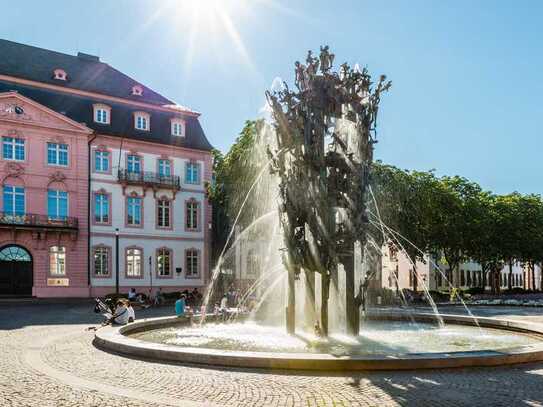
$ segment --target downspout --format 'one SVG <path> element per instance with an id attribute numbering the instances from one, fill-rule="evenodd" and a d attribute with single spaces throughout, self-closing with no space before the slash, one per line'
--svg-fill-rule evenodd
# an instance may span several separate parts
<path id="1" fill-rule="evenodd" d="M 89 292 L 90 294 L 91 288 L 91 233 L 91 178 L 91 146 L 92 142 L 96 139 L 97 135 L 93 131 L 93 136 L 88 142 L 88 181 L 87 185 L 88 191 L 88 201 L 87 216 L 88 226 L 87 249 L 87 272 Z"/>

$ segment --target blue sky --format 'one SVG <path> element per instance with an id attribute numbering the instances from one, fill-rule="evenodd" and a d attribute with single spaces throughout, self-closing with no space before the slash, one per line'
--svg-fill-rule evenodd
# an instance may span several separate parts
<path id="1" fill-rule="evenodd" d="M 292 82 L 294 60 L 305 58 L 308 49 L 317 50 L 320 44 L 329 44 L 339 60 L 367 66 L 374 75 L 385 73 L 393 82 L 393 89 L 382 101 L 376 158 L 403 168 L 424 170 L 435 168 L 438 174 L 458 174 L 479 182 L 485 188 L 500 193 L 513 191 L 543 193 L 542 127 L 543 61 L 543 2 L 535 0 L 512 1 L 498 0 L 406 0 L 400 1 L 330 0 L 116 0 L 72 1 L 53 1 L 3 3 L 0 37 L 72 54 L 80 51 L 99 55 L 102 60 L 180 103 L 202 112 L 201 120 L 210 142 L 225 151 L 239 132 L 245 120 L 256 117 L 264 102 L 264 93 L 276 76 Z"/>

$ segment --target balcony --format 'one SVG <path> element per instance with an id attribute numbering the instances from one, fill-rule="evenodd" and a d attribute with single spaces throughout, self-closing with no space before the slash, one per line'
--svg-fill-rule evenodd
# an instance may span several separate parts
<path id="1" fill-rule="evenodd" d="M 173 175 L 168 176 L 159 174 L 154 172 L 130 172 L 125 169 L 120 169 L 118 172 L 118 181 L 125 185 L 136 185 L 153 188 L 155 189 L 160 188 L 176 190 L 176 191 L 180 190 L 180 177 Z"/>
<path id="2" fill-rule="evenodd" d="M 54 218 L 47 215 L 31 214 L 21 214 L 21 215 L 10 213 L 0 212 L 0 228 L 21 229 L 39 229 L 59 231 L 78 231 L 78 219 L 74 217 L 66 217 Z"/>

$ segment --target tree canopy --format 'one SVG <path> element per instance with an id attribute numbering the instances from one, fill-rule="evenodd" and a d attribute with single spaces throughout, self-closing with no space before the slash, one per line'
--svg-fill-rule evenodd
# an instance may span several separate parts
<path id="1" fill-rule="evenodd" d="M 371 168 L 371 194 L 367 198 L 370 202 L 368 213 L 368 233 L 374 244 L 381 246 L 385 243 L 379 222 L 379 218 L 396 233 L 412 263 L 425 260 L 422 253 L 432 254 L 443 260 L 447 268 L 452 271 L 464 261 L 470 259 L 479 263 L 490 286 L 499 289 L 499 274 L 502 270 L 517 261 L 532 268 L 543 261 L 543 201 L 539 195 L 515 193 L 500 195 L 482 189 L 478 184 L 460 176 L 436 176 L 435 171 L 413 171 L 401 169 L 376 161 Z M 223 247 L 233 222 L 255 179 L 266 164 L 265 154 L 256 148 L 260 121 L 247 121 L 235 142 L 226 154 L 214 150 L 214 182 L 208 186 L 208 195 L 213 207 L 213 242 L 215 258 Z M 238 221 L 245 227 L 259 215 L 250 205 L 242 213 Z M 263 201 L 258 190 L 252 190 L 253 201 Z M 530 281 L 531 287 L 540 287 L 541 282 Z M 372 193 L 378 206 L 370 204 L 373 200 Z"/>

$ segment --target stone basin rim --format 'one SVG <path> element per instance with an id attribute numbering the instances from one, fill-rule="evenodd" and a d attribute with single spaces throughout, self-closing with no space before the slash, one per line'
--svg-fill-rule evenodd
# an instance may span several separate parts
<path id="1" fill-rule="evenodd" d="M 445 352 L 407 353 L 396 355 L 336 356 L 328 354 L 284 353 L 247 351 L 228 351 L 216 349 L 194 348 L 155 343 L 129 337 L 127 334 L 187 323 L 188 318 L 166 317 L 144 319 L 125 326 L 107 326 L 96 331 L 93 344 L 103 350 L 154 361 L 197 364 L 218 367 L 252 368 L 288 370 L 347 371 L 365 370 L 407 370 L 470 367 L 497 366 L 543 361 L 543 330 L 543 326 L 535 323 L 486 317 L 477 317 L 449 314 L 440 314 L 445 323 L 476 326 L 475 319 L 481 327 L 497 329 L 541 336 L 542 341 L 536 344 L 488 350 Z M 407 314 L 400 312 L 379 312 L 368 316 L 372 319 L 383 320 L 401 320 L 407 318 Z M 418 322 L 435 322 L 435 315 L 430 313 L 415 313 L 411 316 Z"/>

